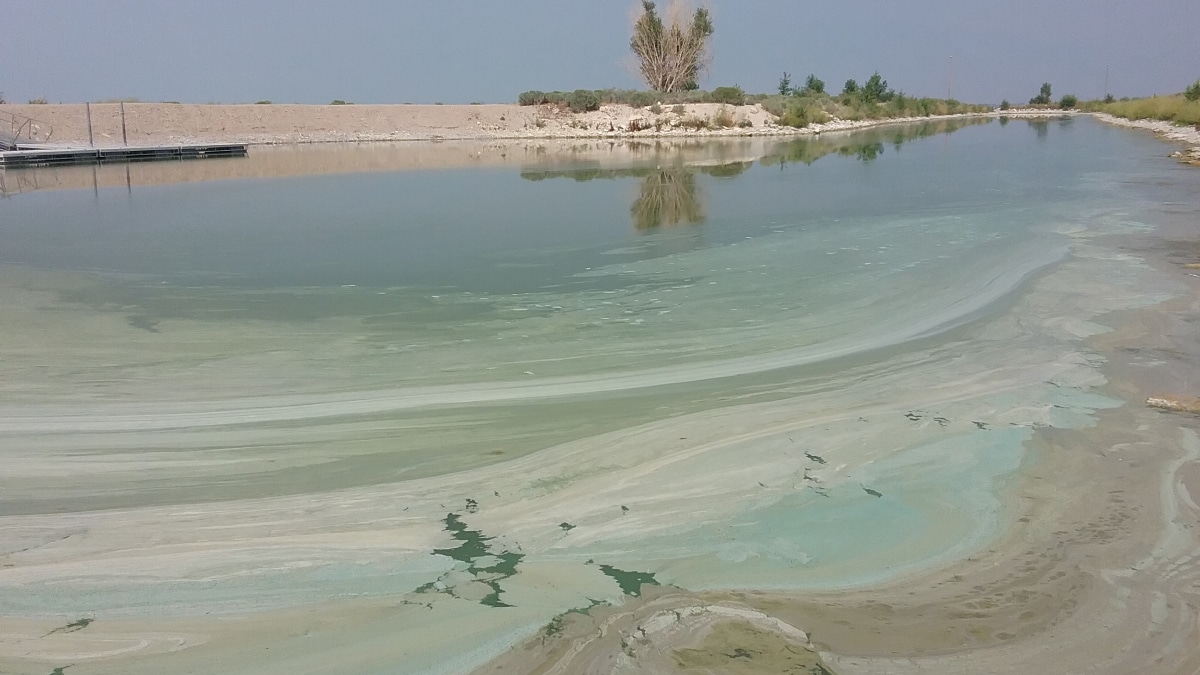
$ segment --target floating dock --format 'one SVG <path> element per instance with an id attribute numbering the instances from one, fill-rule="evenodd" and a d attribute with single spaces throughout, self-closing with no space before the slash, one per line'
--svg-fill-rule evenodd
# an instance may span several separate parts
<path id="1" fill-rule="evenodd" d="M 101 164 L 231 157 L 241 157 L 247 155 L 247 144 L 224 143 L 169 146 L 90 148 L 41 146 L 37 147 L 23 146 L 15 150 L 0 151 L 0 166 L 3 169 L 88 164 Z"/>

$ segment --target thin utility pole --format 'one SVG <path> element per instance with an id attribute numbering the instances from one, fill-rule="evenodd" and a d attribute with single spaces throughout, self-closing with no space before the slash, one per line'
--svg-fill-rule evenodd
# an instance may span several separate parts
<path id="1" fill-rule="evenodd" d="M 1106 65 L 1106 69 L 1104 89 L 1105 99 L 1107 99 L 1109 95 L 1109 66 Z"/>
<path id="2" fill-rule="evenodd" d="M 948 77 L 947 100 L 952 99 L 951 90 L 952 92 L 953 68 L 953 56 L 949 56 L 949 73 Z"/>
<path id="3" fill-rule="evenodd" d="M 86 102 L 86 113 L 88 126 L 89 138 L 89 143 L 90 147 L 94 148 L 94 142 L 92 120 L 91 112 L 90 107 L 90 102 Z"/>

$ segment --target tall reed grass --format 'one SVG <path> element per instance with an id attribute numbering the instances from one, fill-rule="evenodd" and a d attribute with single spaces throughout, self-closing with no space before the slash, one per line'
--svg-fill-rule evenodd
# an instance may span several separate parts
<path id="1" fill-rule="evenodd" d="M 1104 112 L 1119 117 L 1135 120 L 1144 119 L 1169 121 L 1183 125 L 1200 125 L 1200 101 L 1187 101 L 1183 95 L 1170 95 L 1136 99 L 1123 100 L 1106 103 L 1099 101 L 1090 101 L 1085 106 L 1085 110 Z"/>

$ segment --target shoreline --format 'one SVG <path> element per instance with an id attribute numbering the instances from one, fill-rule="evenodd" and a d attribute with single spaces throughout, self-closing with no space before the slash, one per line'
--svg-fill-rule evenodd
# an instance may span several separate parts
<path id="1" fill-rule="evenodd" d="M 995 112 L 861 120 L 836 119 L 798 129 L 775 124 L 776 117 L 758 105 L 690 104 L 662 109 L 660 113 L 619 104 L 602 106 L 598 111 L 575 114 L 550 106 L 521 106 L 513 104 L 447 105 L 325 105 L 255 104 L 217 105 L 126 103 L 123 130 L 120 104 L 91 104 L 92 134 L 88 130 L 85 104 L 2 105 L 0 110 L 42 122 L 33 126 L 35 140 L 52 144 L 105 147 L 128 145 L 169 145 L 205 142 L 235 142 L 258 146 L 305 144 L 416 141 L 482 141 L 684 139 L 779 137 L 803 137 L 889 125 L 998 116 Z M 732 125 L 718 128 L 693 128 L 696 124 L 727 116 Z"/>
<path id="2" fill-rule="evenodd" d="M 1111 125 L 1151 131 L 1168 141 L 1189 146 L 1172 155 L 1186 163 L 1200 165 L 1200 130 L 1159 120 L 1129 120 L 1104 113 L 1025 108 L 974 113 L 860 120 L 835 119 L 801 128 L 781 126 L 761 105 L 689 104 L 654 111 L 613 103 L 588 113 L 570 113 L 551 105 L 525 106 L 514 104 L 433 105 L 419 104 L 343 105 L 257 104 L 92 103 L 90 135 L 86 104 L 0 104 L 0 111 L 33 119 L 33 139 L 53 145 L 115 147 L 126 145 L 173 145 L 207 142 L 230 142 L 261 146 L 388 142 L 500 142 L 562 140 L 636 140 L 805 137 L 894 125 L 973 118 L 1028 119 L 1089 115 Z M 694 124 L 712 121 L 723 116 L 732 126 L 695 129 Z"/>
<path id="3" fill-rule="evenodd" d="M 1184 144 L 1189 147 L 1168 155 L 1184 163 L 1194 166 L 1200 166 L 1200 127 L 1191 127 L 1176 125 L 1168 121 L 1146 119 L 1138 120 L 1130 120 L 1105 113 L 1090 113 L 1098 120 L 1112 125 L 1126 128 L 1146 130 L 1154 133 L 1162 139 L 1170 142 Z"/>

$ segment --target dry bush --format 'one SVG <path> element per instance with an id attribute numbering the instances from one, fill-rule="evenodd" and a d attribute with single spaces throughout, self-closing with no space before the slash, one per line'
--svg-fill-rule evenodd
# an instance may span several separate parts
<path id="1" fill-rule="evenodd" d="M 659 16 L 654 2 L 643 0 L 640 14 L 635 12 L 630 47 L 637 59 L 639 72 L 652 91 L 667 92 L 698 89 L 698 76 L 707 66 L 710 60 L 709 43 L 714 28 L 707 8 L 699 8 L 692 12 L 684 0 L 671 0 L 666 8 L 665 19 Z"/>

